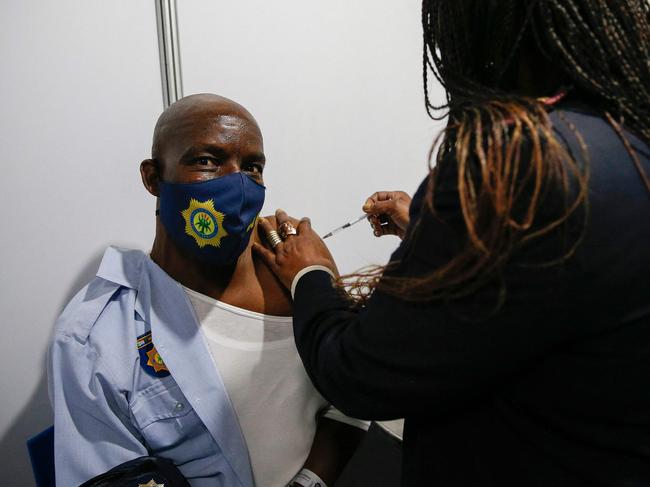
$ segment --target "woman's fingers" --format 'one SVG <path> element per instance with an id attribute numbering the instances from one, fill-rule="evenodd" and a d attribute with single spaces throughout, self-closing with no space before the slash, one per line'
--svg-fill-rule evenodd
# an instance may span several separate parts
<path id="1" fill-rule="evenodd" d="M 298 227 L 298 235 L 301 235 L 311 230 L 311 222 L 309 218 L 305 217 L 303 217 L 300 221 Z"/>
<path id="2" fill-rule="evenodd" d="M 409 209 L 411 197 L 403 191 L 381 191 L 375 193 L 368 198 L 364 204 L 363 211 L 369 214 L 369 219 L 375 236 L 380 236 L 388 234 L 396 235 L 402 238 L 409 223 Z"/>
<path id="3" fill-rule="evenodd" d="M 369 213 L 374 212 L 374 207 L 377 202 L 383 201 L 391 199 L 391 194 L 395 192 L 382 191 L 378 191 L 380 192 L 376 192 L 367 199 L 362 208 L 364 212 Z"/>
<path id="4" fill-rule="evenodd" d="M 384 201 L 377 201 L 374 205 L 372 210 L 373 214 L 383 214 L 383 213 L 391 215 L 396 211 L 398 203 L 397 200 L 386 200 Z"/>
<path id="5" fill-rule="evenodd" d="M 388 210 L 393 209 L 404 203 L 410 203 L 411 197 L 403 191 L 392 191 L 388 192 L 380 192 L 374 193 L 371 197 L 367 199 L 362 208 L 364 212 L 377 214 Z"/>
<path id="6" fill-rule="evenodd" d="M 303 269 L 312 265 L 324 265 L 338 275 L 337 267 L 327 247 L 317 234 L 311 228 L 310 218 L 303 218 L 299 221 L 292 218 L 282 210 L 278 210 L 272 219 L 259 218 L 259 230 L 265 234 L 267 241 L 275 240 L 276 244 L 272 250 L 258 243 L 253 243 L 253 250 L 269 268 L 286 288 L 290 289 L 295 276 Z M 280 236 L 269 239 L 268 234 L 275 231 L 275 227 L 272 223 L 273 218 L 278 228 L 285 224 L 289 223 L 295 228 L 296 232 L 285 235 L 284 240 L 278 243 Z"/>
<path id="7" fill-rule="evenodd" d="M 260 217 L 258 223 L 266 240 L 272 247 L 275 250 L 277 246 L 283 244 L 280 242 L 275 245 L 273 243 L 269 236 L 270 233 L 276 231 L 276 229 L 265 217 Z"/>
<path id="8" fill-rule="evenodd" d="M 411 197 L 403 191 L 378 191 L 369 198 L 363 208 L 364 211 L 372 216 L 379 216 L 384 218 L 381 222 L 374 221 L 373 229 L 376 235 L 394 234 L 401 237 L 409 223 L 409 207 L 411 203 Z M 368 206 L 368 200 L 372 200 L 371 206 Z M 385 223 L 388 219 L 388 224 Z"/>
<path id="9" fill-rule="evenodd" d="M 367 198 L 367 199 L 362 207 L 362 210 L 367 213 L 369 213 L 374 205 L 375 200 L 371 197 Z"/>
<path id="10" fill-rule="evenodd" d="M 276 229 L 273 226 L 270 222 L 270 221 L 263 217 L 259 217 L 258 224 L 261 228 L 264 233 L 264 234 L 268 234 L 271 231 Z"/>
<path id="11" fill-rule="evenodd" d="M 281 227 L 279 226 L 286 222 L 290 222 L 290 218 L 287 213 L 283 210 L 281 209 L 277 209 L 275 213 L 277 226 Z"/>
<path id="12" fill-rule="evenodd" d="M 274 273 L 276 273 L 278 268 L 276 261 L 276 256 L 273 251 L 268 249 L 257 243 L 253 243 L 253 251 L 258 254 Z"/>
<path id="13" fill-rule="evenodd" d="M 380 216 L 372 215 L 369 219 L 374 236 L 379 237 L 385 235 L 396 235 L 401 236 L 401 231 L 399 227 L 389 218 L 384 215 Z"/>
<path id="14" fill-rule="evenodd" d="M 372 229 L 375 236 L 378 237 L 383 235 L 383 228 L 380 223 L 379 218 L 378 216 L 374 215 L 370 215 L 368 218 L 369 221 Z"/>

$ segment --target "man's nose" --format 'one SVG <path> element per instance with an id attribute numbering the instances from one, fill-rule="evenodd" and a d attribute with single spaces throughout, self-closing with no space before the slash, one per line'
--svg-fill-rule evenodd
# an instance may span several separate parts
<path id="1" fill-rule="evenodd" d="M 222 165 L 221 172 L 222 175 L 227 175 L 237 173 L 241 171 L 240 163 L 236 158 L 230 159 Z"/>

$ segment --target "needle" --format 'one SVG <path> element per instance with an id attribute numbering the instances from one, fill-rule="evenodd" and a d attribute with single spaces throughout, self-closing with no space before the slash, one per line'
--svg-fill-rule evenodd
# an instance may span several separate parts
<path id="1" fill-rule="evenodd" d="M 349 227 L 363 220 L 368 218 L 368 214 L 364 214 L 359 217 L 353 221 L 346 223 L 342 226 L 338 227 L 322 237 L 324 239 L 325 239 L 332 236 Z"/>

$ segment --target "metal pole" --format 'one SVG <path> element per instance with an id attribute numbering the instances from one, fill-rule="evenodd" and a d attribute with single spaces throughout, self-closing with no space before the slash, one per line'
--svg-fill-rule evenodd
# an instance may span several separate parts
<path id="1" fill-rule="evenodd" d="M 182 80 L 177 15 L 176 0 L 155 0 L 161 74 L 164 107 L 166 108 L 174 102 L 183 97 Z"/>

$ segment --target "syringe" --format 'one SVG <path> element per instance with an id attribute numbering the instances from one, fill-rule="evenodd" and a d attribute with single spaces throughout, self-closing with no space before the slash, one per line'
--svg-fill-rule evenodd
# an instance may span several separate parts
<path id="1" fill-rule="evenodd" d="M 368 218 L 369 215 L 365 214 L 363 214 L 353 221 L 347 223 L 333 230 L 322 237 L 324 239 L 325 239 L 332 236 L 349 227 L 363 220 Z"/>

